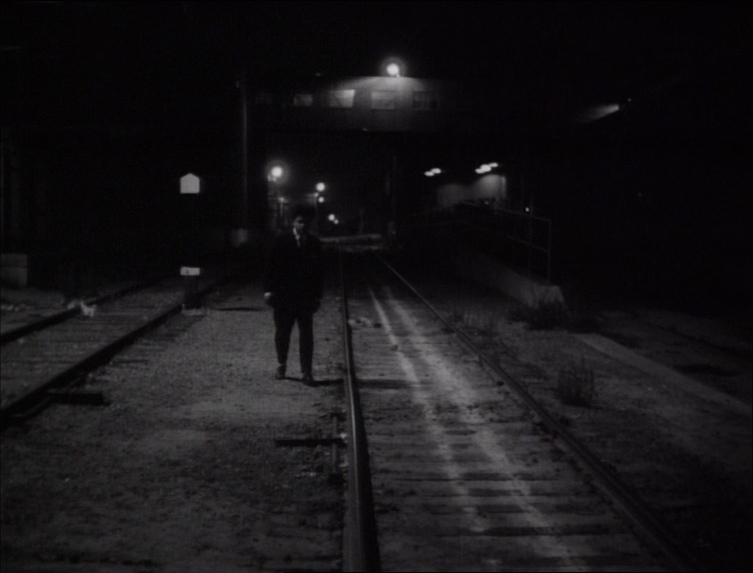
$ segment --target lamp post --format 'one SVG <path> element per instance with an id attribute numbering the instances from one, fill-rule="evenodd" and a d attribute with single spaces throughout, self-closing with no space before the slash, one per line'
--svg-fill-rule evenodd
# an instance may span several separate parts
<path id="1" fill-rule="evenodd" d="M 329 221 L 331 225 L 330 226 L 334 236 L 336 227 L 339 223 L 339 219 L 334 213 L 330 213 L 328 216 L 328 221 Z"/>
<path id="2" fill-rule="evenodd" d="M 288 216 L 288 206 L 289 200 L 281 194 L 278 198 L 278 228 L 281 229 L 286 227 L 289 225 Z"/>
<path id="3" fill-rule="evenodd" d="M 314 194 L 315 220 L 317 230 L 320 234 L 323 229 L 320 229 L 319 220 L 319 204 L 325 202 L 325 198 L 323 194 L 326 189 L 326 185 L 322 182 L 318 182 L 315 187 L 316 190 Z"/>
<path id="4" fill-rule="evenodd" d="M 282 203 L 283 199 L 280 194 L 280 183 L 285 173 L 284 168 L 280 165 L 274 165 L 269 169 L 267 178 L 270 183 L 270 191 L 268 201 L 272 225 L 275 229 L 279 227 L 281 221 Z"/>

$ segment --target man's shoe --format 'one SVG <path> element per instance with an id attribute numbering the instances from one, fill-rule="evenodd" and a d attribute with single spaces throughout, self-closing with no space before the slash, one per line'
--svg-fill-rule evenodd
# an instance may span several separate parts
<path id="1" fill-rule="evenodd" d="M 275 375 L 275 379 L 280 380 L 285 379 L 286 371 L 286 366 L 284 365 L 278 365 Z"/>
<path id="2" fill-rule="evenodd" d="M 305 385 L 310 386 L 315 386 L 316 384 L 313 378 L 312 374 L 308 373 L 304 374 L 302 380 Z"/>

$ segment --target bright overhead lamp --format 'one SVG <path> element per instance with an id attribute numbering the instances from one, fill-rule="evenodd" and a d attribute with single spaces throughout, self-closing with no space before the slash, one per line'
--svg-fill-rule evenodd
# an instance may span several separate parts
<path id="1" fill-rule="evenodd" d="M 382 61 L 380 68 L 381 69 L 381 73 L 389 77 L 397 78 L 406 76 L 406 65 L 400 58 L 394 57 L 389 57 Z"/>
<path id="2" fill-rule="evenodd" d="M 277 165 L 271 168 L 269 172 L 269 180 L 272 181 L 278 181 L 282 176 L 284 171 L 283 170 L 281 166 Z"/>

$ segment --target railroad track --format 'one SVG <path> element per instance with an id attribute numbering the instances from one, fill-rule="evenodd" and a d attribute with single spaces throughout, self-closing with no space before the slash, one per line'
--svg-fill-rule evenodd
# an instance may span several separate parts
<path id="1" fill-rule="evenodd" d="M 365 549 L 352 570 L 406 571 L 411 570 L 552 570 L 689 571 L 701 569 L 646 506 L 523 390 L 523 382 L 532 372 L 514 359 L 502 364 L 485 359 L 463 335 L 442 322 L 424 299 L 384 273 L 372 273 L 373 263 L 362 255 L 349 257 L 347 321 L 352 338 L 353 373 L 368 453 L 363 466 L 350 471 L 369 472 L 364 498 L 349 503 L 364 509 L 358 529 L 376 538 L 350 542 Z"/>
<path id="2" fill-rule="evenodd" d="M 342 332 L 353 334 L 344 347 L 347 377 L 356 381 L 348 399 L 361 414 L 348 414 L 348 494 L 360 495 L 348 503 L 343 570 L 595 570 L 650 571 L 698 569 L 644 511 L 636 508 L 630 493 L 613 483 L 609 493 L 608 473 L 591 466 L 587 456 L 574 453 L 565 428 L 558 427 L 516 390 L 516 383 L 537 374 L 511 359 L 502 374 L 469 350 L 462 336 L 436 317 L 418 294 L 395 282 L 395 277 L 371 271 L 376 261 L 371 254 L 345 255 L 350 278 L 343 299 Z M 284 511 L 268 519 L 285 524 L 286 535 L 310 535 L 310 526 L 299 524 L 297 514 Z M 49 387 L 39 395 L 47 399 L 87 399 L 86 393 L 50 394 Z M 217 310 L 237 311 L 247 309 L 250 303 L 227 300 Z M 332 438 L 320 442 L 335 451 L 339 440 Z M 20 409 L 13 419 L 23 419 L 32 406 Z M 93 320 L 82 316 L 77 319 L 81 330 Z M 301 553 L 300 562 L 313 562 L 308 554 Z M 26 365 L 41 362 L 31 354 Z M 85 339 L 98 338 L 94 330 Z"/>
<path id="3" fill-rule="evenodd" d="M 55 312 L 48 312 L 36 317 L 28 317 L 19 325 L 15 325 L 0 334 L 0 344 L 4 345 L 18 339 L 56 324 L 70 319 L 82 313 L 84 308 L 89 308 L 121 297 L 131 292 L 137 291 L 166 278 L 166 276 L 156 276 L 152 278 L 130 282 L 123 285 L 116 286 L 108 292 L 99 296 L 82 299 L 76 305 L 75 301 L 65 309 Z"/>
<path id="4" fill-rule="evenodd" d="M 164 279 L 147 281 L 98 300 L 90 312 L 80 312 L 78 307 L 29 324 L 10 333 L 3 340 L 0 381 L 0 429 L 4 430 L 15 421 L 22 421 L 36 414 L 48 404 L 58 402 L 100 404 L 106 401 L 101 393 L 76 389 L 76 385 L 86 374 L 109 360 L 115 354 L 147 331 L 183 309 L 186 297 L 183 279 L 179 276 Z M 224 278 L 220 272 L 202 279 L 196 294 L 200 295 L 208 291 Z"/>

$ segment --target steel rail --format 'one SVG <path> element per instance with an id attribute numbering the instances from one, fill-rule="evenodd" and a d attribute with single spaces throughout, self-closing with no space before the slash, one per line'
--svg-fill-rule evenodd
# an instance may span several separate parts
<path id="1" fill-rule="evenodd" d="M 361 410 L 355 370 L 348 308 L 347 285 L 343 259 L 343 249 L 338 249 L 338 256 L 340 275 L 342 328 L 343 336 L 347 430 L 348 492 L 348 506 L 346 510 L 345 529 L 343 537 L 343 571 L 377 571 L 381 570 L 368 454 L 368 450 Z"/>
<path id="2" fill-rule="evenodd" d="M 43 383 L 33 388 L 4 405 L 0 411 L 0 432 L 5 430 L 16 421 L 25 419 L 29 417 L 29 412 L 37 413 L 43 409 L 45 401 L 52 390 L 59 390 L 72 386 L 84 375 L 109 361 L 118 352 L 133 342 L 146 332 L 157 326 L 182 310 L 184 302 L 180 302 L 171 306 L 114 341 L 105 343 L 85 357 Z M 202 295 L 217 287 L 224 279 L 210 282 L 196 293 Z"/>
<path id="3" fill-rule="evenodd" d="M 38 320 L 0 334 L 0 344 L 5 344 L 32 333 L 54 325 L 74 317 L 81 314 L 81 309 L 77 306 L 53 314 L 45 317 Z M 123 296 L 132 292 L 150 286 L 168 277 L 165 275 L 132 284 L 110 293 L 97 297 L 84 300 L 87 305 L 100 304 Z"/>
<path id="4" fill-rule="evenodd" d="M 462 340 L 488 367 L 502 378 L 507 386 L 513 390 L 535 413 L 540 419 L 567 447 L 576 458 L 594 477 L 594 482 L 605 495 L 623 511 L 642 534 L 642 538 L 666 556 L 672 563 L 676 571 L 697 572 L 709 570 L 677 543 L 666 525 L 632 492 L 615 476 L 584 446 L 512 377 L 502 369 L 490 358 L 464 333 L 454 326 L 391 265 L 381 256 L 374 251 L 373 255 L 395 276 L 446 326 Z"/>

